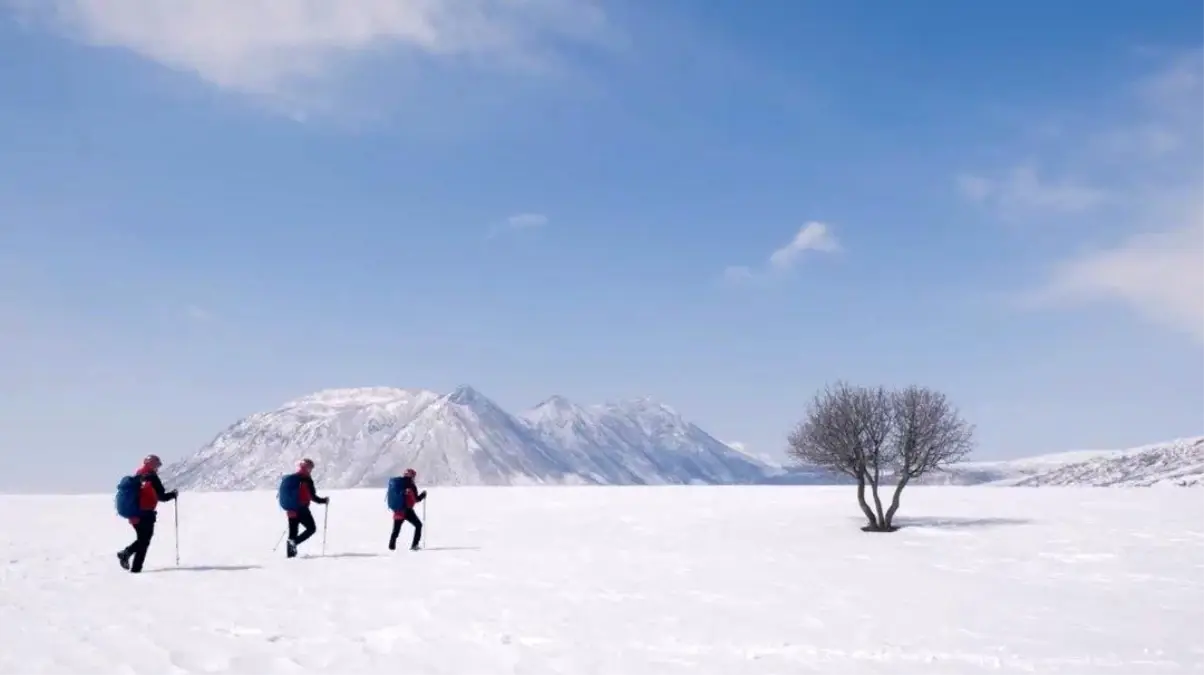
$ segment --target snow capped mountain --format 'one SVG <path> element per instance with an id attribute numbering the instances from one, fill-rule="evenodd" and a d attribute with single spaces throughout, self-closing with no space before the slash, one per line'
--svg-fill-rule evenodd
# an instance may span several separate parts
<path id="1" fill-rule="evenodd" d="M 416 468 L 424 485 L 611 484 L 847 484 L 846 478 L 803 467 L 777 467 L 716 439 L 669 407 L 646 398 L 584 407 L 556 395 L 515 417 L 471 387 L 462 386 L 449 394 L 383 387 L 325 390 L 290 401 L 272 411 L 254 414 L 233 424 L 196 453 L 162 470 L 169 485 L 191 490 L 272 489 L 302 456 L 314 459 L 320 488 L 378 487 L 408 467 Z M 1069 485 L 1090 486 L 1204 485 L 1204 436 L 1200 436 L 1124 450 L 1068 452 L 1007 461 L 960 463 L 919 482 L 926 484 L 1014 486 Z"/>
<path id="2" fill-rule="evenodd" d="M 288 402 L 274 411 L 254 414 L 234 424 L 193 455 L 163 469 L 164 478 L 174 486 L 189 489 L 229 490 L 270 488 L 303 457 L 313 458 L 320 487 L 341 488 L 382 485 L 407 467 L 415 468 L 426 485 L 588 484 L 747 483 L 762 479 L 768 467 L 727 447 L 667 407 L 646 399 L 584 408 L 557 396 L 516 418 L 475 389 L 463 385 L 447 395 L 418 389 L 371 388 L 326 390 Z"/>
<path id="3" fill-rule="evenodd" d="M 936 484 L 1018 486 L 1105 486 L 1128 487 L 1167 486 L 1204 487 L 1204 436 L 1179 439 L 1122 450 L 1064 452 L 1014 460 L 989 462 L 962 462 L 943 472 L 925 477 L 924 484 Z"/>
<path id="4" fill-rule="evenodd" d="M 521 419 L 550 446 L 557 448 L 578 467 L 591 467 L 585 473 L 597 482 L 611 484 L 751 483 L 763 480 L 770 467 L 728 446 L 682 418 L 674 409 L 646 398 L 582 407 L 557 395 L 521 415 Z"/>
<path id="5" fill-rule="evenodd" d="M 606 484 L 626 484 L 640 482 L 637 477 L 653 470 L 640 452 L 617 453 L 606 450 L 622 442 L 604 429 L 592 412 L 560 396 L 553 396 L 532 409 L 519 415 L 520 422 L 545 445 L 558 449 L 565 461 L 580 467 L 591 482 Z"/>
<path id="6" fill-rule="evenodd" d="M 163 475 L 185 489 L 243 489 L 274 486 L 280 475 L 302 457 L 308 456 L 320 463 L 323 479 L 331 484 L 354 485 L 369 475 L 381 449 L 422 411 L 441 397 L 426 390 L 378 388 L 330 389 L 288 402 L 273 411 L 254 414 L 237 422 L 192 456 L 164 468 Z"/>
<path id="7" fill-rule="evenodd" d="M 399 475 L 408 467 L 416 468 L 424 484 L 458 485 L 463 484 L 481 485 L 580 482 L 573 479 L 573 466 L 567 463 L 516 419 L 471 387 L 461 386 L 449 395 L 439 398 L 425 408 L 380 447 L 370 470 L 353 485 L 383 484 L 389 476 Z"/>

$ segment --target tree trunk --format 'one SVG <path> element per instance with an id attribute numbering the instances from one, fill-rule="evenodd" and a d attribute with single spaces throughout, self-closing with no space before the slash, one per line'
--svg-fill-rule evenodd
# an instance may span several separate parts
<path id="1" fill-rule="evenodd" d="M 895 488 L 890 507 L 885 516 L 885 527 L 889 529 L 893 528 L 893 519 L 900 505 L 901 493 L 910 480 L 910 476 L 905 472 L 903 476 Z"/>
<path id="2" fill-rule="evenodd" d="M 877 527 L 877 523 L 873 512 L 868 505 L 865 493 L 867 480 L 864 472 L 858 476 L 857 498 L 860 506 L 868 522 L 868 527 L 872 529 Z"/>
<path id="3" fill-rule="evenodd" d="M 878 485 L 879 481 L 876 476 L 871 482 L 871 493 L 876 509 L 877 519 L 875 523 L 876 527 L 880 530 L 886 529 L 886 518 L 883 511 L 883 506 L 879 494 Z"/>

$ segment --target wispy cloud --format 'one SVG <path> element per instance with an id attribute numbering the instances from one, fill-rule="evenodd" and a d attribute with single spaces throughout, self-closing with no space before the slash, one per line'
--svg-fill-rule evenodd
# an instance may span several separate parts
<path id="1" fill-rule="evenodd" d="M 489 229 L 488 237 L 492 238 L 506 232 L 528 230 L 544 227 L 550 222 L 550 218 L 545 214 L 532 212 L 513 214 L 502 222 L 492 224 Z"/>
<path id="2" fill-rule="evenodd" d="M 1081 231 L 1079 250 L 1054 264 L 1036 287 L 1020 292 L 1022 306 L 1047 308 L 1098 302 L 1117 303 L 1144 319 L 1189 334 L 1204 343 L 1204 111 L 1199 104 L 1204 96 L 1204 50 L 1192 49 L 1130 88 L 1123 104 L 1128 106 L 1124 121 L 1103 128 L 1083 130 L 1074 151 L 1055 158 L 1081 176 L 1090 176 L 1094 183 L 1038 181 L 1035 173 L 1011 173 L 1011 180 L 993 181 L 972 173 L 956 178 L 961 194 L 978 202 L 992 202 L 1006 214 L 1018 207 L 1049 215 L 1090 210 L 1106 201 L 1110 208 L 1091 211 L 1090 227 Z"/>
<path id="3" fill-rule="evenodd" d="M 1106 202 L 1108 196 L 1105 191 L 1071 179 L 1053 181 L 1042 178 L 1035 167 L 1026 165 L 1013 168 L 995 177 L 991 177 L 970 173 L 959 174 L 954 180 L 962 195 L 971 200 L 997 209 L 1000 215 L 1010 219 L 1022 219 L 1034 213 L 1081 213 L 1092 209 Z"/>
<path id="4" fill-rule="evenodd" d="M 259 0 L 171 0 L 163 3 L 140 0 L 8 0 L 27 21 L 47 26 L 88 45 L 126 49 L 170 68 L 190 72 L 215 87 L 267 99 L 292 107 L 325 90 L 332 80 L 343 77 L 364 57 L 423 57 L 407 62 L 414 66 L 435 60 L 464 65 L 540 70 L 554 66 L 564 47 L 608 44 L 611 28 L 598 0 Z"/>
<path id="5" fill-rule="evenodd" d="M 758 270 L 747 266 L 730 266 L 724 270 L 723 277 L 725 281 L 736 284 L 767 279 L 774 275 L 780 275 L 794 268 L 808 251 L 819 253 L 832 253 L 840 250 L 840 246 L 828 225 L 822 222 L 812 221 L 803 225 L 789 242 L 772 252 L 763 269 Z"/>
<path id="6" fill-rule="evenodd" d="M 212 312 L 196 305 L 190 305 L 185 308 L 184 314 L 190 319 L 197 322 L 206 322 L 215 318 Z"/>
<path id="7" fill-rule="evenodd" d="M 1028 298 L 1032 306 L 1053 306 L 1084 302 L 1120 302 L 1132 308 L 1147 319 L 1182 331 L 1204 343 L 1204 207 L 1197 203 L 1193 214 L 1185 213 L 1178 222 L 1154 231 L 1137 233 L 1112 246 L 1073 257 L 1057 264 L 1046 283 Z"/>
<path id="8" fill-rule="evenodd" d="M 741 284 L 747 282 L 753 281 L 756 277 L 752 269 L 746 266 L 730 266 L 724 269 L 723 276 L 724 281 L 731 284 Z"/>
<path id="9" fill-rule="evenodd" d="M 549 219 L 546 215 L 539 213 L 523 213 L 510 216 L 506 222 L 509 228 L 514 229 L 526 229 L 544 226 L 548 223 Z"/>
<path id="10" fill-rule="evenodd" d="M 803 225 L 793 239 L 786 245 L 774 251 L 770 257 L 770 265 L 776 269 L 784 270 L 793 267 L 805 251 L 834 252 L 839 249 L 838 243 L 825 223 L 813 221 Z"/>

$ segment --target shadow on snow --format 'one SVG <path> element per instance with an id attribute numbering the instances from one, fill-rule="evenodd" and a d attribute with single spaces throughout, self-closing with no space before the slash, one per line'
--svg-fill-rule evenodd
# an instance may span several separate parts
<path id="1" fill-rule="evenodd" d="M 171 572 L 190 571 L 195 572 L 218 571 L 243 571 L 261 569 L 260 565 L 211 565 L 207 566 L 188 566 L 172 567 L 150 570 L 145 570 L 145 572 L 152 573 Z"/>
<path id="2" fill-rule="evenodd" d="M 397 552 L 383 553 L 349 552 L 335 553 L 331 553 L 324 555 L 318 554 L 310 556 L 306 556 L 302 558 L 307 560 L 327 558 L 371 558 L 401 556 L 411 552 L 407 550 L 398 550 Z M 477 551 L 481 548 L 473 546 L 446 546 L 444 547 L 437 547 L 421 548 L 420 551 Z"/>
<path id="3" fill-rule="evenodd" d="M 182 572 L 236 571 L 244 571 L 262 569 L 261 565 L 202 565 L 200 566 L 185 566 L 143 570 L 147 573 Z M 336 558 L 372 558 L 387 557 L 386 554 L 378 553 L 352 552 L 344 552 L 300 557 L 299 560 L 312 560 Z M 424 551 L 479 551 L 481 547 L 469 546 L 447 546 L 445 547 L 433 547 L 420 549 Z"/>
<path id="4" fill-rule="evenodd" d="M 1032 519 L 996 517 L 972 518 L 940 517 L 909 517 L 897 519 L 894 524 L 898 529 L 911 528 L 940 528 L 951 529 L 1008 526 L 1033 524 Z"/>
<path id="5" fill-rule="evenodd" d="M 474 546 L 447 546 L 443 547 L 430 547 L 428 548 L 424 547 L 419 550 L 423 551 L 477 551 L 481 550 L 480 547 Z"/>

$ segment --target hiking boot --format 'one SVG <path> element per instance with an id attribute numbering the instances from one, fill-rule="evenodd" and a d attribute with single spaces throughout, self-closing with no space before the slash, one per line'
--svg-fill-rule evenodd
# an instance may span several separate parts
<path id="1" fill-rule="evenodd" d="M 124 551 L 117 552 L 117 558 L 121 567 L 125 570 L 129 571 L 130 567 L 129 560 L 130 554 Z"/>
<path id="2" fill-rule="evenodd" d="M 296 557 L 297 553 L 297 548 L 296 543 L 289 539 L 286 544 L 286 558 L 292 558 Z"/>

